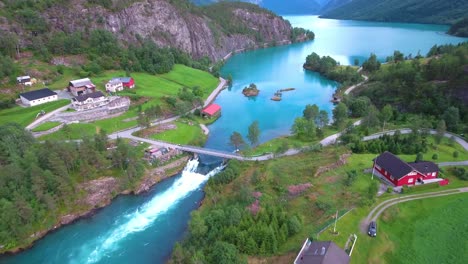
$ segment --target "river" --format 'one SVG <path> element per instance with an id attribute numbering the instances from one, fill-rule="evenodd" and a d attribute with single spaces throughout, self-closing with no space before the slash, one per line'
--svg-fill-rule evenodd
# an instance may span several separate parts
<path id="1" fill-rule="evenodd" d="M 299 26 L 313 30 L 316 35 L 316 40 L 308 42 L 247 52 L 233 56 L 222 69 L 222 75 L 231 74 L 234 82 L 230 89 L 223 91 L 214 102 L 222 106 L 222 117 L 209 127 L 211 131 L 206 147 L 228 150 L 233 149 L 227 144 L 230 135 L 234 130 L 246 135 L 248 125 L 255 120 L 259 120 L 262 142 L 288 133 L 294 118 L 301 115 L 305 104 L 317 104 L 320 108 L 330 112 L 333 106 L 329 101 L 338 84 L 321 77 L 314 73 L 304 71 L 301 66 L 307 55 L 314 51 L 321 55 L 330 55 L 343 64 L 351 64 L 356 57 L 362 62 L 372 51 L 382 60 L 396 50 L 416 55 L 419 50 L 424 56 L 433 44 L 457 43 L 468 40 L 445 35 L 448 26 L 345 21 L 320 19 L 314 16 L 291 16 L 286 18 L 295 26 Z M 170 254 L 174 244 L 183 237 L 192 210 L 196 209 L 203 196 L 203 187 L 210 176 L 216 173 L 217 169 L 210 168 L 199 174 L 198 163 L 192 160 L 181 174 L 158 184 L 149 193 L 139 196 L 121 196 L 114 200 L 111 205 L 97 212 L 94 216 L 59 229 L 37 242 L 33 248 L 19 254 L 0 258 L 0 263 L 51 263 L 163 263 Z M 241 93 L 242 87 L 255 82 L 261 91 L 259 96 L 254 99 L 245 98 Z M 269 99 L 277 89 L 292 87 L 297 90 L 284 93 L 282 102 L 274 102 Z"/>

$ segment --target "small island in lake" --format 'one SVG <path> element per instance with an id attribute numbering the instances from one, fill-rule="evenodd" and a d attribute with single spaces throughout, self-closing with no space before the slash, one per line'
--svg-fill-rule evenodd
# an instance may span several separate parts
<path id="1" fill-rule="evenodd" d="M 257 96 L 259 94 L 260 90 L 258 90 L 256 85 L 253 83 L 252 83 L 247 87 L 245 87 L 242 91 L 242 92 L 246 97 L 250 97 Z"/>

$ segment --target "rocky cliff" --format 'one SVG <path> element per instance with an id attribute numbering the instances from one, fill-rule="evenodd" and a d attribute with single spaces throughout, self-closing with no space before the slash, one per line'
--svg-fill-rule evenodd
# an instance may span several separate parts
<path id="1" fill-rule="evenodd" d="M 251 4 L 229 3 L 220 3 L 222 11 L 229 12 L 229 21 L 224 21 L 223 17 L 217 19 L 208 15 L 204 7 L 196 7 L 183 0 L 153 0 L 131 1 L 129 5 L 123 8 L 108 8 L 82 0 L 69 0 L 47 8 L 39 13 L 47 25 L 48 31 L 54 32 L 61 31 L 68 33 L 79 31 L 87 32 L 91 29 L 101 28 L 112 32 L 124 43 L 133 43 L 139 38 L 149 38 L 161 46 L 167 46 L 176 47 L 190 54 L 196 58 L 207 56 L 215 60 L 222 58 L 231 51 L 253 47 L 259 44 L 268 43 L 277 43 L 289 41 L 291 37 L 291 25 L 282 18 Z M 2 29 L 15 33 L 24 41 L 31 41 L 31 31 L 21 26 L 21 21 L 13 19 L 0 18 Z M 245 32 L 233 32 L 228 28 L 229 24 L 235 24 L 243 28 Z"/>

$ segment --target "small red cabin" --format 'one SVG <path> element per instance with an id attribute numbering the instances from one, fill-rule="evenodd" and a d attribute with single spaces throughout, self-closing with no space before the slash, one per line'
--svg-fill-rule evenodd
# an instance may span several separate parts
<path id="1" fill-rule="evenodd" d="M 202 110 L 202 115 L 205 117 L 211 117 L 209 118 L 220 115 L 221 109 L 222 108 L 218 105 L 213 103 L 206 107 Z"/>
<path id="2" fill-rule="evenodd" d="M 373 173 L 377 172 L 378 173 L 383 176 L 390 181 L 393 185 L 397 186 L 410 185 L 414 185 L 418 182 L 422 183 L 426 180 L 434 179 L 438 177 L 439 168 L 435 163 L 426 161 L 406 163 L 390 152 L 386 151 L 380 155 L 374 160 Z"/>

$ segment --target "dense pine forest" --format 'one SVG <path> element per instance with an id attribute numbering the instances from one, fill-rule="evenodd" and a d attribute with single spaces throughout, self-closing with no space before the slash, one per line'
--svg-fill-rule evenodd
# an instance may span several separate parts
<path id="1" fill-rule="evenodd" d="M 70 143 L 55 141 L 39 142 L 20 126 L 15 124 L 9 124 L 0 127 L 0 212 L 0 245 L 7 249 L 25 245 L 33 233 L 39 230 L 47 230 L 57 224 L 59 217 L 67 214 L 91 209 L 84 202 L 80 202 L 84 195 L 81 183 L 105 176 L 113 176 L 118 180 L 119 191 L 129 188 L 143 175 L 144 169 L 143 159 L 137 156 L 136 150 L 123 141 L 119 140 L 111 151 L 107 150 L 108 145 L 106 133 L 102 132 L 91 139 L 84 138 L 80 143 Z"/>
<path id="2" fill-rule="evenodd" d="M 399 0 L 355 0 L 323 14 L 322 17 L 329 18 L 343 19 L 366 20 L 388 22 L 404 22 L 423 23 L 446 24 L 452 24 L 457 22 L 466 16 L 466 12 L 468 9 L 468 1 L 425 0 L 407 0 L 403 1 Z"/>

